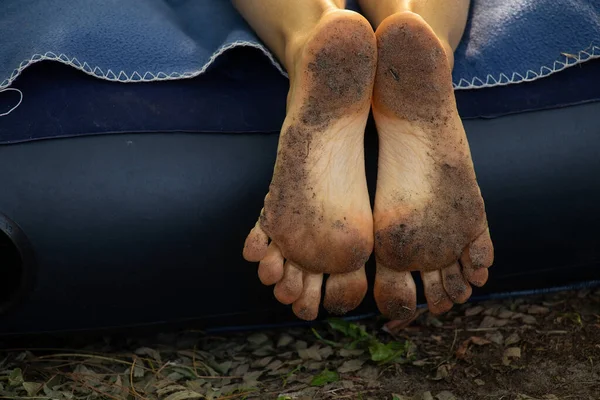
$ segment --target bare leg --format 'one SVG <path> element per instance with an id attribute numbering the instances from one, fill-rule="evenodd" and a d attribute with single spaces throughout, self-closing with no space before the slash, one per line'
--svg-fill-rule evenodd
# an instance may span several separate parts
<path id="1" fill-rule="evenodd" d="M 249 261 L 260 262 L 258 273 L 263 284 L 275 285 L 274 294 L 281 303 L 290 304 L 298 317 L 311 320 L 317 317 L 324 273 L 328 274 L 324 304 L 329 311 L 342 314 L 358 306 L 366 293 L 367 285 L 364 266 L 373 249 L 373 221 L 365 179 L 363 136 L 369 111 L 376 66 L 376 44 L 374 32 L 366 19 L 356 13 L 340 9 L 344 5 L 342 1 L 324 0 L 289 1 L 285 0 L 234 0 L 236 7 L 284 65 L 290 76 L 287 113 L 281 132 L 273 177 L 258 222 L 247 237 L 243 256 Z"/>
<path id="2" fill-rule="evenodd" d="M 430 310 L 435 313 L 446 312 L 455 303 L 465 302 L 471 295 L 471 284 L 482 286 L 487 280 L 487 269 L 493 262 L 493 248 L 489 234 L 484 204 L 477 182 L 465 133 L 457 111 L 451 80 L 452 54 L 459 42 L 466 22 L 468 7 L 468 0 L 361 0 L 361 6 L 375 27 L 378 47 L 378 62 L 372 106 L 380 140 L 379 169 L 374 213 L 375 251 L 377 262 L 375 297 L 381 311 L 392 318 L 409 319 L 415 310 L 416 296 L 411 271 L 420 271 Z"/>
<path id="3" fill-rule="evenodd" d="M 449 58 L 451 68 L 453 65 L 453 53 L 461 40 L 467 20 L 470 0 L 360 0 L 360 4 L 363 11 L 376 30 L 383 20 L 393 14 L 404 11 L 410 11 L 422 17 L 425 21 L 433 30 L 444 47 Z"/>
<path id="4" fill-rule="evenodd" d="M 346 0 L 311 0 L 300 2 L 281 0 L 231 0 L 235 7 L 261 39 L 285 67 L 289 73 L 293 72 L 296 55 L 304 42 L 324 15 L 328 12 L 344 8 Z"/>

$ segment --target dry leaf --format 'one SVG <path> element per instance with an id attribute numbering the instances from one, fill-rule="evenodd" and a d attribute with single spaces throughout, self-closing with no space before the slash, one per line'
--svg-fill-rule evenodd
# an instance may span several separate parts
<path id="1" fill-rule="evenodd" d="M 368 381 L 376 381 L 379 376 L 379 369 L 373 366 L 367 366 L 363 368 L 362 368 L 358 371 L 357 375 L 361 378 Z"/>
<path id="2" fill-rule="evenodd" d="M 246 374 L 250 367 L 249 364 L 241 364 L 233 370 L 231 374 L 231 375 L 236 376 L 241 376 L 245 374 Z"/>
<path id="3" fill-rule="evenodd" d="M 38 391 L 42 388 L 43 384 L 42 383 L 30 382 L 23 382 L 22 384 L 28 395 L 28 396 L 32 397 L 36 395 Z"/>
<path id="4" fill-rule="evenodd" d="M 354 386 L 354 382 L 350 380 L 341 380 L 340 383 L 343 389 L 353 389 L 355 385 Z"/>
<path id="5" fill-rule="evenodd" d="M 481 322 L 479 326 L 479 328 L 489 328 L 496 327 L 497 325 L 498 320 L 495 318 L 491 316 L 486 316 Z"/>
<path id="6" fill-rule="evenodd" d="M 252 368 L 263 368 L 267 366 L 271 361 L 274 357 L 272 356 L 267 356 L 269 357 L 264 357 L 253 362 L 251 365 Z"/>
<path id="7" fill-rule="evenodd" d="M 520 338 L 518 334 L 517 333 L 513 333 L 508 337 L 507 337 L 504 343 L 505 346 L 510 346 L 515 344 L 519 342 L 520 340 Z"/>
<path id="8" fill-rule="evenodd" d="M 287 334 L 282 334 L 279 338 L 277 343 L 277 347 L 283 347 L 287 346 L 293 342 L 294 340 L 295 339 L 291 336 Z"/>
<path id="9" fill-rule="evenodd" d="M 501 332 L 497 331 L 493 332 L 490 332 L 485 334 L 485 338 L 496 344 L 501 345 L 503 344 L 504 338 Z"/>
<path id="10" fill-rule="evenodd" d="M 435 380 L 441 380 L 447 378 L 452 367 L 448 364 L 444 364 L 440 366 L 439 366 L 436 372 L 436 376 L 431 379 Z"/>
<path id="11" fill-rule="evenodd" d="M 479 346 L 486 345 L 491 343 L 491 341 L 480 337 L 474 336 L 473 335 L 470 339 L 472 343 Z"/>
<path id="12" fill-rule="evenodd" d="M 256 346 L 259 346 L 264 343 L 268 341 L 269 339 L 267 335 L 263 333 L 256 333 L 247 337 L 247 341 Z"/>
<path id="13" fill-rule="evenodd" d="M 194 380 L 185 382 L 188 389 L 189 389 L 196 392 L 200 392 L 203 390 L 203 386 L 207 383 L 207 380 L 203 379 L 196 379 Z"/>
<path id="14" fill-rule="evenodd" d="M 302 365 L 309 371 L 320 371 L 324 369 L 326 367 L 327 363 L 322 361 L 311 361 L 304 364 Z"/>
<path id="15" fill-rule="evenodd" d="M 358 370 L 361 369 L 361 368 L 365 361 L 364 360 L 356 359 L 351 359 L 353 360 L 348 360 L 343 363 L 337 370 L 338 372 L 343 373 L 353 372 Z"/>
<path id="16" fill-rule="evenodd" d="M 220 370 L 222 374 L 227 374 L 230 369 L 232 368 L 233 364 L 234 363 L 230 360 L 226 361 L 223 361 L 225 362 L 217 364 L 214 366 L 219 370 Z"/>
<path id="17" fill-rule="evenodd" d="M 265 356 L 275 353 L 275 350 L 271 344 L 265 344 L 261 346 L 261 347 L 251 353 L 254 355 L 262 357 Z"/>
<path id="18" fill-rule="evenodd" d="M 262 375 L 264 371 L 255 371 L 247 373 L 243 377 L 243 381 L 245 386 L 248 387 L 254 387 L 258 385 L 258 378 Z"/>
<path id="19" fill-rule="evenodd" d="M 308 346 L 307 342 L 301 340 L 297 340 L 299 341 L 296 341 L 295 346 L 296 350 L 306 349 Z"/>
<path id="20" fill-rule="evenodd" d="M 112 393 L 119 397 L 120 398 L 127 398 L 127 397 L 129 393 L 129 388 L 130 384 L 128 380 L 128 378 L 124 384 L 122 377 L 118 374 L 116 378 L 112 388 Z"/>
<path id="21" fill-rule="evenodd" d="M 515 313 L 511 311 L 507 310 L 502 310 L 498 313 L 497 317 L 501 319 L 510 319 Z"/>
<path id="22" fill-rule="evenodd" d="M 173 393 L 164 399 L 165 400 L 181 400 L 192 399 L 203 398 L 204 396 L 198 393 L 194 392 L 190 390 L 186 390 L 182 391 Z"/>
<path id="23" fill-rule="evenodd" d="M 362 355 L 365 351 L 364 349 L 346 349 L 342 348 L 339 352 L 339 355 L 342 357 L 351 357 L 358 356 Z"/>
<path id="24" fill-rule="evenodd" d="M 432 396 L 431 392 L 427 391 L 422 394 L 422 400 L 434 400 L 433 396 Z"/>
<path id="25" fill-rule="evenodd" d="M 470 366 L 464 370 L 465 375 L 469 378 L 475 378 L 481 375 L 481 371 L 479 370 L 474 366 Z"/>
<path id="26" fill-rule="evenodd" d="M 474 306 L 476 307 L 467 308 L 469 309 L 465 310 L 465 316 L 468 317 L 475 316 L 479 314 L 484 311 L 484 307 L 482 306 Z"/>
<path id="27" fill-rule="evenodd" d="M 510 347 L 505 350 L 503 355 L 502 360 L 503 365 L 507 366 L 510 365 L 511 361 L 514 359 L 519 359 L 521 356 L 521 349 L 518 347 Z"/>
<path id="28" fill-rule="evenodd" d="M 465 340 L 460 344 L 455 352 L 455 357 L 459 359 L 463 359 L 466 358 L 466 354 L 468 350 L 468 347 L 471 341 L 470 338 Z"/>
<path id="29" fill-rule="evenodd" d="M 135 354 L 142 356 L 147 356 L 158 362 L 158 364 L 162 364 L 162 360 L 160 354 L 157 350 L 147 347 L 141 347 L 135 350 Z"/>
<path id="30" fill-rule="evenodd" d="M 438 319 L 439 318 L 433 317 L 433 315 L 432 314 L 428 314 L 426 321 L 426 325 L 428 326 L 432 326 L 436 328 L 440 328 L 443 326 L 443 322 Z"/>
<path id="31" fill-rule="evenodd" d="M 326 346 L 320 349 L 319 348 L 319 353 L 322 358 L 322 359 L 326 359 L 331 356 L 334 352 L 331 346 Z"/>
<path id="32" fill-rule="evenodd" d="M 493 305 L 489 307 L 483 312 L 483 315 L 488 316 L 495 316 L 501 307 L 500 305 Z"/>
<path id="33" fill-rule="evenodd" d="M 172 384 L 161 388 L 157 390 L 157 394 L 162 398 L 166 397 L 165 396 L 165 395 L 173 393 L 182 391 L 187 390 L 184 386 L 176 384 L 174 385 Z"/>
<path id="34" fill-rule="evenodd" d="M 469 345 L 472 343 L 479 346 L 486 345 L 492 342 L 488 340 L 480 337 L 472 336 L 462 342 L 459 346 L 455 353 L 456 358 L 460 359 L 464 359 L 468 350 Z"/>
<path id="35" fill-rule="evenodd" d="M 526 324 L 533 325 L 533 324 L 537 324 L 537 320 L 534 316 L 530 315 L 524 315 L 521 317 L 521 321 Z"/>
<path id="36" fill-rule="evenodd" d="M 267 365 L 266 368 L 266 369 L 271 371 L 275 371 L 280 368 L 283 364 L 283 362 L 279 360 L 274 360 L 274 361 Z"/>
<path id="37" fill-rule="evenodd" d="M 536 305 L 532 305 L 527 308 L 526 312 L 529 314 L 534 315 L 545 315 L 551 312 L 549 308 Z"/>
<path id="38" fill-rule="evenodd" d="M 314 345 L 310 347 L 310 348 L 298 350 L 298 356 L 304 360 L 310 359 L 318 361 L 322 361 L 322 358 L 318 350 L 319 350 L 319 346 L 318 345 Z"/>
<path id="39" fill-rule="evenodd" d="M 440 400 L 456 400 L 456 397 L 451 392 L 447 391 L 442 391 L 435 396 L 435 399 Z"/>

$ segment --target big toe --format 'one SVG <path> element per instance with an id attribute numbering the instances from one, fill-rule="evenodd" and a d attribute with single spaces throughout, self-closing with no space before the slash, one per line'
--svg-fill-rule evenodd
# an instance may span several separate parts
<path id="1" fill-rule="evenodd" d="M 365 296 L 367 291 L 367 280 L 364 267 L 355 271 L 347 273 L 333 274 L 328 277 L 326 285 L 326 290 L 324 302 L 324 306 L 329 313 L 340 315 L 344 314 L 356 308 L 361 303 Z"/>
<path id="2" fill-rule="evenodd" d="M 410 320 L 416 311 L 416 286 L 413 278 L 410 272 L 397 272 L 377 263 L 377 269 L 374 288 L 374 292 L 375 298 L 378 308 L 382 314 L 391 319 L 402 320 Z"/>

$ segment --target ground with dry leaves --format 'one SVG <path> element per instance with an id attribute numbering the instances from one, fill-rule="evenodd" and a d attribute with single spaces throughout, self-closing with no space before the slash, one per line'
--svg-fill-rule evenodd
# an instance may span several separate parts
<path id="1" fill-rule="evenodd" d="M 66 347 L 63 338 L 55 348 L 3 348 L 0 378 L 0 398 L 28 399 L 164 399 L 168 400 L 203 399 L 398 399 L 448 400 L 455 399 L 600 399 L 600 289 L 584 289 L 578 292 L 565 292 L 525 298 L 516 298 L 459 306 L 444 316 L 436 318 L 423 311 L 408 327 L 373 319 L 355 322 L 333 320 L 313 327 L 213 336 L 187 331 L 142 338 L 70 339 Z"/>

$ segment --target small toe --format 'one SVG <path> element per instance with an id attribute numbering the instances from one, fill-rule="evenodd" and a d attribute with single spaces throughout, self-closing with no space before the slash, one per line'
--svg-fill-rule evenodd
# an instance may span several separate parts
<path id="1" fill-rule="evenodd" d="M 243 256 L 247 261 L 252 262 L 257 262 L 264 258 L 267 252 L 268 240 L 268 236 L 257 223 L 251 231 L 247 237 L 245 243 L 243 251 Z"/>
<path id="2" fill-rule="evenodd" d="M 263 284 L 268 286 L 276 283 L 282 279 L 284 271 L 283 264 L 284 259 L 278 246 L 273 241 L 269 245 L 265 255 L 260 261 L 258 272 L 259 279 Z"/>
<path id="3" fill-rule="evenodd" d="M 453 303 L 446 292 L 442 282 L 442 276 L 440 270 L 425 272 L 421 272 L 421 275 L 424 287 L 424 291 L 428 306 L 431 313 L 437 315 L 447 312 L 452 308 Z"/>
<path id="4" fill-rule="evenodd" d="M 472 289 L 471 287 L 465 278 L 458 262 L 456 262 L 442 270 L 442 282 L 448 296 L 454 303 L 461 304 L 465 303 L 470 297 L 472 293 Z"/>
<path id="5" fill-rule="evenodd" d="M 324 306 L 328 312 L 333 314 L 342 315 L 356 308 L 362 301 L 366 294 L 368 285 L 364 266 L 356 271 L 342 274 L 333 274 L 328 277 L 326 284 L 326 292 L 324 302 Z"/>
<path id="6" fill-rule="evenodd" d="M 483 286 L 487 282 L 489 275 L 488 268 L 492 265 L 494 257 L 494 250 L 488 228 L 487 230 L 483 233 L 464 250 L 460 259 L 460 263 L 462 266 L 464 278 L 473 285 L 479 287 Z"/>
<path id="7" fill-rule="evenodd" d="M 489 229 L 486 229 L 479 237 L 472 242 L 466 250 L 466 255 L 469 259 L 473 269 L 488 268 L 493 264 L 494 258 L 494 248 L 490 236 Z"/>
<path id="8" fill-rule="evenodd" d="M 294 302 L 292 308 L 296 316 L 301 319 L 309 321 L 316 319 L 318 315 L 319 307 L 321 296 L 321 291 L 323 279 L 323 274 L 304 273 L 303 286 L 303 291 L 299 299 Z"/>
<path id="9" fill-rule="evenodd" d="M 284 270 L 282 279 L 277 282 L 274 289 L 274 294 L 278 301 L 285 305 L 291 304 L 297 300 L 302 295 L 303 287 L 303 271 L 289 260 L 285 263 Z"/>
<path id="10" fill-rule="evenodd" d="M 463 274 L 469 283 L 475 286 L 480 287 L 484 286 L 487 281 L 489 276 L 489 272 L 487 268 L 474 269 L 469 261 L 463 257 L 461 257 L 461 263 L 463 267 Z"/>
<path id="11" fill-rule="evenodd" d="M 413 278 L 410 272 L 398 272 L 388 268 L 378 263 L 374 288 L 374 295 L 378 308 L 382 314 L 389 318 L 403 321 L 411 319 L 416 311 L 416 286 Z"/>

